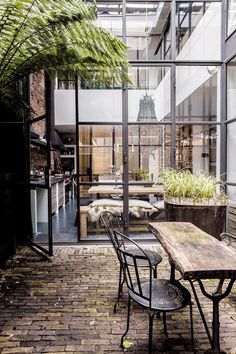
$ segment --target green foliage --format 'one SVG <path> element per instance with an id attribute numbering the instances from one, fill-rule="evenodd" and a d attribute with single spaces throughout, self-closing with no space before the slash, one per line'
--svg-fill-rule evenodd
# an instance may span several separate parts
<path id="1" fill-rule="evenodd" d="M 96 9 L 94 5 L 89 5 L 80 0 L 0 0 L 0 101 L 0 105 L 9 105 L 9 98 L 14 95 L 9 92 L 15 88 L 19 80 L 32 73 L 43 69 L 51 75 L 54 75 L 56 70 L 78 76 L 88 81 L 98 81 L 106 83 L 129 82 L 127 71 L 129 66 L 126 54 L 126 45 L 105 30 L 96 26 L 94 22 L 96 15 Z"/>
<path id="2" fill-rule="evenodd" d="M 136 179 L 139 181 L 148 181 L 149 179 L 149 171 L 146 169 L 139 169 L 136 173 Z"/>
<path id="3" fill-rule="evenodd" d="M 166 195 L 173 197 L 190 198 L 194 200 L 198 200 L 203 198 L 212 199 L 224 199 L 225 197 L 222 186 L 223 186 L 223 182 L 219 180 L 212 176 L 206 176 L 204 172 L 200 171 L 194 175 L 190 171 L 182 170 L 166 169 L 161 172 L 159 177 L 162 182 L 164 186 L 164 190 Z"/>

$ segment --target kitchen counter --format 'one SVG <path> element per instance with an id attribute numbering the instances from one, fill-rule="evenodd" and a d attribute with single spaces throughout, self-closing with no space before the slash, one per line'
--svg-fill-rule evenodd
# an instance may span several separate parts
<path id="1" fill-rule="evenodd" d="M 44 178 L 31 179 L 30 183 L 31 197 L 31 210 L 33 230 L 34 233 L 37 233 L 39 224 L 48 224 L 48 193 L 47 184 Z M 65 183 L 66 177 L 51 177 L 51 210 L 52 214 L 58 212 L 60 208 L 65 205 Z"/>
<path id="2" fill-rule="evenodd" d="M 47 186 L 44 178 L 40 178 L 40 177 L 38 178 L 30 179 L 30 186 L 32 187 L 36 187 L 34 188 L 39 187 L 46 188 L 46 186 Z M 63 182 L 69 177 L 51 177 L 51 185 L 52 185 Z"/>

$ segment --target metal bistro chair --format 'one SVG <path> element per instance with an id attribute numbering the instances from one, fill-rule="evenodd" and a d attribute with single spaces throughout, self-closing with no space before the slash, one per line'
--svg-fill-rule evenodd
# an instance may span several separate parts
<path id="1" fill-rule="evenodd" d="M 118 257 L 117 249 L 120 245 L 118 244 L 114 234 L 115 230 L 120 232 L 123 226 L 123 222 L 121 214 L 115 214 L 108 211 L 104 211 L 100 214 L 100 218 L 99 220 L 100 226 L 104 228 L 111 242 L 119 260 L 119 255 Z M 157 265 L 161 262 L 162 258 L 157 252 L 148 250 L 144 250 L 148 256 L 150 260 L 154 278 L 158 277 L 157 276 Z M 124 278 L 122 269 L 122 265 L 120 264 L 119 274 L 118 291 L 117 299 L 114 306 L 114 313 L 116 313 L 116 308 L 122 295 L 122 291 L 124 282 Z M 145 260 L 141 259 L 137 261 L 139 267 L 148 267 L 150 263 Z M 135 254 L 140 254 L 140 249 L 133 249 L 129 251 Z"/>
<path id="2" fill-rule="evenodd" d="M 163 316 L 164 332 L 167 337 L 166 313 L 178 310 L 188 305 L 189 305 L 190 309 L 191 336 L 192 348 L 194 352 L 192 305 L 190 292 L 178 281 L 172 281 L 165 279 L 156 279 L 152 277 L 152 264 L 147 252 L 140 247 L 135 241 L 131 240 L 120 232 L 114 231 L 116 242 L 120 244 L 117 250 L 120 261 L 122 265 L 126 283 L 128 290 L 128 300 L 127 323 L 126 330 L 121 339 L 121 347 L 125 347 L 123 345 L 124 339 L 129 330 L 130 316 L 130 311 L 131 299 L 133 301 L 147 312 L 149 316 L 149 354 L 152 350 L 153 322 L 154 316 L 159 316 L 162 312 Z M 138 265 L 139 261 L 148 263 L 149 271 L 145 278 L 141 280 L 140 268 Z M 134 251 L 130 251 L 130 246 L 133 246 Z M 128 249 L 126 246 L 128 244 Z"/>

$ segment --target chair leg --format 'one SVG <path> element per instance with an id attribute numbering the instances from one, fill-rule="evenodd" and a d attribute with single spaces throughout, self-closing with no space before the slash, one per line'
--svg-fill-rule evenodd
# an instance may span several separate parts
<path id="1" fill-rule="evenodd" d="M 164 332 L 165 336 L 168 337 L 167 327 L 166 318 L 166 312 L 163 312 L 163 318 Z"/>
<path id="2" fill-rule="evenodd" d="M 149 312 L 149 336 L 148 351 L 150 353 L 152 353 L 152 345 L 153 329 L 153 323 L 154 315 L 156 314 L 150 314 Z"/>
<path id="3" fill-rule="evenodd" d="M 116 309 L 120 299 L 122 296 L 123 287 L 124 281 L 124 277 L 122 280 L 122 275 L 123 273 L 121 265 L 120 266 L 119 275 L 118 290 L 117 300 L 116 300 L 113 310 L 114 313 L 116 313 Z"/>
<path id="4" fill-rule="evenodd" d="M 130 317 L 130 313 L 131 299 L 129 295 L 128 298 L 128 302 L 127 317 L 127 324 L 125 333 L 122 335 L 121 342 L 121 346 L 123 349 L 123 342 L 125 337 L 128 332 L 129 328 Z"/>
<path id="5" fill-rule="evenodd" d="M 194 339 L 193 324 L 193 314 L 192 307 L 192 303 L 191 300 L 189 304 L 190 310 L 190 317 L 191 333 L 191 338 L 192 348 L 193 352 L 195 352 L 194 343 Z"/>

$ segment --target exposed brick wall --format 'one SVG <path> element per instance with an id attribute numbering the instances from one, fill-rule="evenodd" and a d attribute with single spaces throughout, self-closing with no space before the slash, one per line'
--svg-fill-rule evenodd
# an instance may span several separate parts
<path id="1" fill-rule="evenodd" d="M 30 167 L 31 171 L 40 170 L 44 170 L 47 164 L 47 160 L 46 149 L 42 148 L 37 146 L 31 145 L 31 150 L 30 163 Z"/>
<path id="2" fill-rule="evenodd" d="M 30 103 L 35 113 L 35 117 L 37 117 L 45 114 L 46 110 L 45 89 L 45 83 L 43 70 L 30 75 Z"/>

